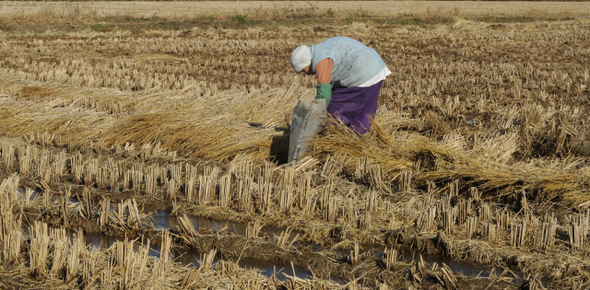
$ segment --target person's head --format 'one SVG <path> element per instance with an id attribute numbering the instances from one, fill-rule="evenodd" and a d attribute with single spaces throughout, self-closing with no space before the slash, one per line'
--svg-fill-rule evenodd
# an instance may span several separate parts
<path id="1" fill-rule="evenodd" d="M 311 64 L 311 48 L 306 45 L 302 45 L 293 50 L 290 57 L 290 61 L 293 68 L 296 73 L 300 73 L 302 71 L 309 74 L 309 67 Z"/>

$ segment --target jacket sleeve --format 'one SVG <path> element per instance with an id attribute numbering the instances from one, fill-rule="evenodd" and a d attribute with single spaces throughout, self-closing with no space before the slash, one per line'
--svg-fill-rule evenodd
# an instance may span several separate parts
<path id="1" fill-rule="evenodd" d="M 326 106 L 328 106 L 331 100 L 331 94 L 332 88 L 331 84 L 332 73 L 334 66 L 333 60 L 328 58 L 320 61 L 315 67 L 315 71 L 317 78 L 317 90 L 316 99 L 326 99 Z"/>

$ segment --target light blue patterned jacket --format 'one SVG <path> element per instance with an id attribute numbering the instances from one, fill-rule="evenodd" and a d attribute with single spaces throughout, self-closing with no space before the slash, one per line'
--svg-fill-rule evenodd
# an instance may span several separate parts
<path id="1" fill-rule="evenodd" d="M 320 43 L 311 46 L 311 65 L 310 69 L 315 73 L 315 67 L 319 61 L 329 58 L 334 61 L 334 68 L 332 74 L 331 86 L 339 87 L 355 87 L 360 85 L 377 75 L 386 65 L 378 53 L 373 49 L 364 45 L 360 42 L 347 37 L 337 36 L 326 40 Z"/>

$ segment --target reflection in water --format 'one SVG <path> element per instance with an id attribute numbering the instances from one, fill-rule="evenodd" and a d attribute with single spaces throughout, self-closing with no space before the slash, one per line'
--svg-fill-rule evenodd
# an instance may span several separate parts
<path id="1" fill-rule="evenodd" d="M 99 233 L 88 233 L 84 235 L 85 241 L 86 239 L 86 244 L 92 248 L 99 250 L 103 250 L 108 248 L 112 246 L 117 240 L 116 238 Z"/>
<path id="2" fill-rule="evenodd" d="M 488 278 L 490 274 L 493 267 L 491 266 L 479 265 L 467 262 L 462 261 L 454 260 L 449 257 L 441 255 L 435 254 L 421 254 L 425 262 L 429 261 L 428 262 L 428 266 L 434 262 L 438 263 L 440 265 L 445 264 L 454 272 L 469 277 L 479 277 Z M 415 259 L 420 259 L 420 254 L 412 253 Z"/>
<path id="3" fill-rule="evenodd" d="M 282 280 L 288 279 L 286 275 L 293 276 L 303 279 L 310 279 L 313 277 L 311 272 L 303 268 L 296 266 L 293 267 L 281 265 L 273 262 L 260 260 L 252 258 L 241 259 L 238 264 L 241 268 L 257 270 L 263 275 L 269 277 L 274 275 L 277 279 Z M 191 265 L 198 268 L 201 265 L 202 255 L 195 252 L 185 252 L 173 251 L 174 260 L 184 265 Z M 216 257 L 214 260 L 213 264 L 216 264 L 220 260 Z"/>
<path id="4" fill-rule="evenodd" d="M 469 277 L 488 277 L 493 267 L 478 265 L 461 261 L 454 260 L 443 255 L 433 254 L 422 254 L 406 250 L 399 251 L 401 261 L 409 262 L 420 259 L 420 254 L 428 268 L 432 263 L 445 264 L 454 272 Z M 242 267 L 249 269 L 258 269 L 263 275 L 268 276 L 274 275 L 279 279 L 286 279 L 286 275 L 295 276 L 302 279 L 309 279 L 314 275 L 308 270 L 300 267 L 287 265 L 283 265 L 251 258 L 240 260 L 238 264 Z M 217 232 L 222 230 L 226 230 L 241 235 L 245 235 L 246 229 L 246 224 L 222 221 L 193 216 L 188 216 L 196 231 L 207 229 Z M 201 260 L 201 254 L 194 251 L 180 251 L 172 249 L 173 260 L 184 265 L 200 266 Z M 156 229 L 161 230 L 170 229 L 178 225 L 176 218 L 170 215 L 168 211 L 164 210 L 158 210 L 153 218 L 153 223 Z M 87 244 L 98 249 L 105 249 L 113 245 L 118 239 L 100 234 L 86 234 Z M 384 247 L 365 246 L 361 246 L 361 253 L 371 252 L 369 254 L 376 258 L 383 258 Z M 271 237 L 280 235 L 284 230 L 276 227 L 264 227 L 260 234 Z M 311 249 L 315 252 L 331 251 L 336 252 L 342 255 L 348 255 L 349 252 L 329 250 L 318 245 L 314 245 Z M 150 247 L 150 256 L 159 257 L 160 247 L 152 245 Z M 291 233 L 290 240 L 294 239 L 298 233 Z M 338 282 L 345 282 L 340 280 L 335 280 Z M 216 263 L 218 259 L 213 262 Z"/>
<path id="5" fill-rule="evenodd" d="M 20 199 L 24 200 L 26 203 L 31 204 L 40 203 L 42 198 L 48 198 L 49 202 L 57 206 L 61 206 L 62 197 L 50 196 L 44 196 L 41 191 L 37 189 L 33 190 L 29 188 L 19 187 L 17 191 Z M 74 197 L 75 196 L 70 196 L 68 200 L 69 207 L 73 210 L 77 206 L 79 205 L 79 200 Z M 31 190 L 31 194 L 26 201 L 26 195 L 27 190 Z M 47 194 L 51 195 L 50 193 Z"/>
<path id="6" fill-rule="evenodd" d="M 201 229 L 206 229 L 211 230 L 217 232 L 217 231 L 226 230 L 232 232 L 236 234 L 245 235 L 246 229 L 245 225 L 240 223 L 236 223 L 227 221 L 220 221 L 201 217 L 193 216 L 188 216 L 190 221 L 192 222 L 194 228 L 197 232 Z M 161 230 L 169 229 L 173 228 L 178 225 L 176 217 L 170 215 L 167 210 L 157 210 L 155 215 L 153 218 L 153 223 L 156 229 Z"/>
<path id="7" fill-rule="evenodd" d="M 246 231 L 247 225 L 243 223 L 239 223 L 228 221 L 222 221 L 190 215 L 188 217 L 192 224 L 195 231 L 206 230 L 210 230 L 217 232 L 224 230 L 240 235 L 245 235 Z M 153 217 L 153 222 L 155 229 L 160 230 L 171 229 L 178 225 L 176 217 L 170 215 L 167 210 L 157 210 L 155 215 Z M 270 237 L 272 242 L 274 236 L 280 236 L 284 231 L 284 229 L 272 226 L 261 228 L 261 235 L 266 235 Z M 303 235 L 299 232 L 293 231 L 288 240 L 294 240 L 298 234 Z"/>
<path id="8" fill-rule="evenodd" d="M 303 279 L 312 279 L 313 277 L 312 273 L 309 271 L 300 267 L 281 266 L 274 263 L 270 262 L 248 258 L 240 260 L 238 264 L 242 267 L 248 269 L 257 269 L 264 275 L 269 277 L 275 275 L 280 281 L 288 278 L 284 275 L 294 276 Z"/>
<path id="9" fill-rule="evenodd" d="M 175 218 L 172 218 L 167 211 L 163 210 L 158 210 L 153 218 L 153 223 L 154 227 L 158 230 L 170 229 L 173 228 L 178 225 Z"/>
<path id="10" fill-rule="evenodd" d="M 440 254 L 431 254 L 419 253 L 408 250 L 398 250 L 400 256 L 400 260 L 406 263 L 416 260 L 417 262 L 421 256 L 428 268 L 434 263 L 440 265 L 445 264 L 454 272 L 469 277 L 479 277 L 488 278 L 493 267 L 492 266 L 480 265 L 463 261 L 459 261 Z M 382 259 L 384 255 L 384 248 L 372 248 L 367 251 L 372 251 L 372 256 Z"/>
<path id="11" fill-rule="evenodd" d="M 312 276 L 311 272 L 300 267 L 287 267 L 274 263 L 250 258 L 240 260 L 238 264 L 242 267 L 248 269 L 258 269 L 261 274 L 269 277 L 275 275 L 277 279 L 282 280 L 287 278 L 285 275 L 295 276 L 302 279 L 310 279 Z M 86 244 L 90 247 L 99 250 L 105 250 L 112 246 L 119 239 L 99 233 L 90 233 L 85 235 Z M 180 251 L 172 249 L 172 259 L 175 261 L 188 266 L 199 267 L 201 263 L 201 254 L 195 251 Z M 149 256 L 160 258 L 160 245 L 150 245 Z M 217 256 L 212 264 L 216 264 L 218 260 Z"/>

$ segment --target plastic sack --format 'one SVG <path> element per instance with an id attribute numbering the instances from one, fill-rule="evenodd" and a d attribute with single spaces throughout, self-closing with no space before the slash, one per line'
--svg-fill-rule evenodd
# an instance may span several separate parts
<path id="1" fill-rule="evenodd" d="M 311 102 L 305 102 L 300 100 L 295 108 L 294 108 L 290 133 L 288 161 L 298 160 L 300 158 L 305 154 L 309 146 L 308 142 L 323 126 L 326 120 L 326 103 L 324 99 L 317 99 Z"/>

